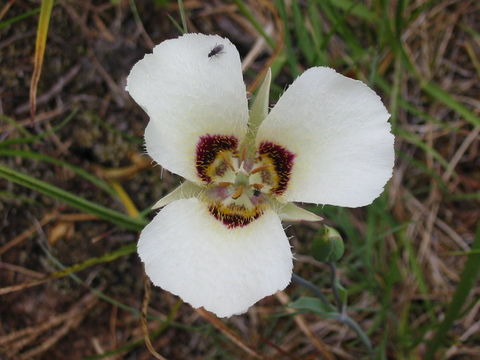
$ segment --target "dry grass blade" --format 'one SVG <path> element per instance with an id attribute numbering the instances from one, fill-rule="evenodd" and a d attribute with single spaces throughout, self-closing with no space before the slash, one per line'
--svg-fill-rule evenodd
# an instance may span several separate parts
<path id="1" fill-rule="evenodd" d="M 40 279 L 46 276 L 42 273 L 28 269 L 18 265 L 7 263 L 0 261 L 0 269 L 5 269 L 14 272 L 22 274 L 36 279 Z"/>
<path id="2" fill-rule="evenodd" d="M 42 0 L 37 33 L 34 61 L 34 70 L 32 76 L 30 87 L 30 110 L 32 121 L 35 117 L 36 107 L 36 100 L 37 88 L 41 73 L 43 62 L 46 45 L 48 30 L 52 8 L 53 8 L 54 0 Z"/>
<path id="3" fill-rule="evenodd" d="M 3 7 L 0 11 L 0 21 L 3 18 L 13 4 L 16 0 L 8 0 L 8 1 Z"/>
<path id="4" fill-rule="evenodd" d="M 55 219 L 58 214 L 54 213 L 49 213 L 42 218 L 38 224 L 34 224 L 33 226 L 26 230 L 4 245 L 0 249 L 0 255 L 1 255 L 13 247 L 19 244 L 31 236 L 35 234 L 37 230 L 39 225 L 43 226 Z"/>
<path id="5" fill-rule="evenodd" d="M 110 180 L 109 182 L 111 186 L 117 193 L 120 200 L 125 208 L 125 209 L 130 216 L 135 217 L 139 215 L 139 212 L 135 205 L 130 197 L 118 181 L 114 180 Z"/>
<path id="6" fill-rule="evenodd" d="M 97 165 L 93 167 L 98 176 L 103 178 L 107 180 L 121 180 L 130 179 L 140 171 L 148 168 L 152 167 L 152 161 L 146 157 L 136 153 L 131 156 L 132 164 L 127 166 L 116 168 L 104 168 Z"/>
<path id="7" fill-rule="evenodd" d="M 0 337 L 0 345 L 4 345 L 16 340 L 36 333 L 40 333 L 57 325 L 61 323 L 67 319 L 70 313 L 65 313 L 60 315 L 59 315 L 49 319 L 48 321 L 44 322 L 38 326 L 33 327 L 29 327 Z"/>
<path id="8" fill-rule="evenodd" d="M 221 332 L 235 344 L 251 356 L 258 359 L 264 359 L 264 357 L 249 346 L 238 336 L 230 329 L 219 319 L 215 316 L 202 308 L 196 309 L 195 310 L 199 315 L 212 324 L 215 328 Z"/>
<path id="9" fill-rule="evenodd" d="M 277 33 L 275 44 L 275 48 L 273 52 L 263 66 L 261 71 L 257 75 L 252 83 L 248 87 L 248 92 L 252 93 L 256 90 L 263 80 L 268 70 L 271 66 L 275 59 L 279 56 L 282 51 L 284 47 L 284 27 L 281 19 L 275 7 L 272 2 L 261 0 L 261 5 L 265 7 L 270 14 L 272 15 L 275 26 L 275 30 L 273 31 Z"/>
<path id="10" fill-rule="evenodd" d="M 150 300 L 151 294 L 151 284 L 149 279 L 144 275 L 144 296 L 142 305 L 141 320 L 141 326 L 146 346 L 148 350 L 152 356 L 159 360 L 168 360 L 158 353 L 153 346 L 151 342 L 148 329 L 147 318 L 148 308 Z"/>
<path id="11" fill-rule="evenodd" d="M 35 327 L 30 327 L 5 336 L 0 339 L 0 344 L 8 344 L 8 350 L 6 354 L 9 358 L 13 358 L 21 360 L 25 360 L 33 358 L 47 351 L 53 346 L 73 328 L 77 327 L 96 303 L 98 299 L 94 294 L 90 293 L 86 295 L 67 312 L 53 318 Z M 43 339 L 38 346 L 29 349 L 28 351 L 21 353 L 22 349 L 30 345 L 39 337 L 46 332 L 60 325 L 62 324 L 57 330 Z"/>

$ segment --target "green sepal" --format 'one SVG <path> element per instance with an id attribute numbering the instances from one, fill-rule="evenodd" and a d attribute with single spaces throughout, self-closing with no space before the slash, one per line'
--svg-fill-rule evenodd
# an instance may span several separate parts
<path id="1" fill-rule="evenodd" d="M 299 221 L 308 221 L 310 222 L 323 220 L 323 218 L 319 216 L 292 203 L 288 203 L 284 204 L 277 201 L 275 201 L 274 207 L 282 221 L 290 221 L 294 222 Z"/>
<path id="2" fill-rule="evenodd" d="M 157 209 L 167 205 L 172 202 L 176 200 L 192 198 L 193 197 L 197 197 L 205 188 L 201 187 L 194 183 L 189 181 L 185 181 L 179 186 L 174 190 L 162 198 L 156 203 L 152 207 L 152 209 Z"/>
<path id="3" fill-rule="evenodd" d="M 271 78 L 271 69 L 269 68 L 261 85 L 258 91 L 254 101 L 250 109 L 249 116 L 248 127 L 248 131 L 245 139 L 244 146 L 247 150 L 253 149 L 256 136 L 259 127 L 268 114 L 269 106 L 269 97 Z"/>

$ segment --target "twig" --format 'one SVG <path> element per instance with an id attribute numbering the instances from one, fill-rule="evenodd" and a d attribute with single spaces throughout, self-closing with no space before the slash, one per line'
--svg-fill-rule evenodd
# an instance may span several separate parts
<path id="1" fill-rule="evenodd" d="M 53 97 L 62 91 L 63 88 L 77 75 L 81 68 L 81 64 L 77 64 L 70 69 L 66 74 L 58 78 L 55 84 L 46 92 L 40 96 L 36 100 L 36 104 L 39 105 L 47 102 Z M 28 111 L 30 104 L 26 103 L 14 109 L 16 114 L 20 114 Z"/>
<path id="2" fill-rule="evenodd" d="M 149 49 L 153 49 L 155 45 L 151 38 L 146 31 L 142 21 L 140 17 L 134 0 L 130 0 L 129 2 L 132 13 L 137 26 L 139 28 L 141 35 L 143 38 L 146 44 Z"/>
<path id="3" fill-rule="evenodd" d="M 0 261 L 0 269 L 3 268 L 10 271 L 19 273 L 38 279 L 42 278 L 46 275 L 39 272 L 33 271 L 29 269 L 13 264 L 5 263 Z"/>
<path id="4" fill-rule="evenodd" d="M 300 329 L 310 340 L 315 347 L 325 359 L 330 360 L 334 360 L 333 354 L 329 350 L 327 345 L 320 340 L 312 331 L 308 326 L 302 315 L 298 313 L 293 309 L 286 306 L 290 303 L 290 299 L 286 293 L 282 291 L 276 293 L 277 299 L 285 306 L 285 310 L 289 313 L 294 314 L 294 320 Z"/>
<path id="5" fill-rule="evenodd" d="M 194 309 L 198 314 L 212 324 L 216 329 L 220 331 L 235 344 L 247 353 L 253 357 L 259 359 L 263 359 L 265 358 L 249 346 L 230 329 L 219 319 L 215 316 L 202 308 Z"/>
<path id="6" fill-rule="evenodd" d="M 19 244 L 30 237 L 36 233 L 38 225 L 36 224 L 35 224 L 29 228 L 19 235 L 1 247 L 0 248 L 0 256 L 11 248 Z M 40 226 L 44 226 L 45 225 L 54 219 L 58 215 L 55 213 L 50 213 L 46 215 L 39 222 Z"/>
<path id="7" fill-rule="evenodd" d="M 150 339 L 147 322 L 148 304 L 149 306 L 151 291 L 151 286 L 150 281 L 147 276 L 144 275 L 144 296 L 142 306 L 141 319 L 141 326 L 145 343 L 148 350 L 152 356 L 159 360 L 168 360 L 158 353 L 153 346 Z"/>
<path id="8" fill-rule="evenodd" d="M 3 7 L 0 11 L 0 20 L 2 19 L 16 0 L 9 0 Z"/>
<path id="9" fill-rule="evenodd" d="M 11 358 L 22 360 L 30 359 L 48 350 L 72 329 L 80 324 L 89 311 L 95 304 L 98 300 L 95 295 L 90 293 L 86 295 L 68 311 L 49 320 L 35 327 L 31 327 L 3 336 L 0 340 L 0 345 L 8 344 L 7 349 L 6 355 Z M 43 333 L 63 323 L 61 327 L 42 341 L 40 341 L 40 345 L 30 349 L 20 355 L 21 348 L 22 349 L 30 344 Z M 12 341 L 17 340 L 16 343 Z"/>

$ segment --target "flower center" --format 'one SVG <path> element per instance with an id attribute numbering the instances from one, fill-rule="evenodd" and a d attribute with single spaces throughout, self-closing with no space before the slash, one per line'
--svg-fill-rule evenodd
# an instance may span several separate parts
<path id="1" fill-rule="evenodd" d="M 216 135 L 203 135 L 197 144 L 196 153 L 196 167 L 198 175 L 206 184 L 207 188 L 204 195 L 204 199 L 208 204 L 210 213 L 229 228 L 233 228 L 247 225 L 262 215 L 268 206 L 269 200 L 272 196 L 279 196 L 286 190 L 290 177 L 295 155 L 279 145 L 269 142 L 261 143 L 253 159 L 247 157 L 245 149 L 238 151 L 238 141 L 234 136 Z"/>

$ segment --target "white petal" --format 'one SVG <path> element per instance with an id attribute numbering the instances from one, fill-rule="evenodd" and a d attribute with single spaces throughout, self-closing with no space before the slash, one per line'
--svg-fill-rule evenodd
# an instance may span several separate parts
<path id="1" fill-rule="evenodd" d="M 389 115 L 378 95 L 362 82 L 348 78 L 337 73 L 333 69 L 322 67 L 310 68 L 290 86 L 261 125 L 256 142 L 268 141 L 284 147 L 296 155 L 291 173 L 291 179 L 281 200 L 308 202 L 353 207 L 368 205 L 383 191 L 383 187 L 391 176 L 394 162 L 393 136 L 390 132 Z"/>
<path id="2" fill-rule="evenodd" d="M 154 284 L 179 296 L 195 308 L 202 307 L 222 317 L 243 313 L 257 301 L 286 287 L 290 282 L 292 270 L 292 256 L 289 243 L 277 215 L 272 211 L 268 211 L 247 226 L 228 229 L 208 212 L 207 205 L 194 198 L 175 201 L 164 208 L 141 233 L 138 248 L 139 256 L 145 264 L 146 273 Z"/>
<path id="3" fill-rule="evenodd" d="M 150 116 L 150 121 L 145 131 L 146 148 L 149 155 L 163 167 L 192 181 L 199 181 L 195 168 L 195 149 L 200 136 L 208 134 L 235 135 L 240 143 L 247 129 L 248 113 L 245 87 L 242 76 L 240 59 L 237 49 L 229 40 L 215 35 L 186 34 L 176 39 L 164 41 L 153 49 L 153 54 L 148 54 L 133 67 L 127 79 L 126 89 L 135 100 Z M 212 49 L 221 45 L 224 49 L 216 55 L 208 57 Z"/>

